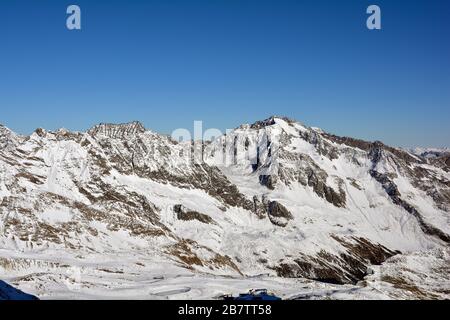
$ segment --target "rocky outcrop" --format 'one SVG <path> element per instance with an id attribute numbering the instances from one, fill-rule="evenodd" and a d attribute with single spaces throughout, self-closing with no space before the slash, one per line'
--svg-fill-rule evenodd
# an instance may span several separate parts
<path id="1" fill-rule="evenodd" d="M 287 208 L 277 201 L 270 201 L 264 194 L 260 200 L 256 195 L 253 199 L 254 207 L 253 212 L 261 219 L 268 217 L 271 223 L 277 226 L 282 227 L 286 227 L 290 220 L 294 218 L 292 214 Z"/>
<path id="2" fill-rule="evenodd" d="M 323 136 L 327 139 L 338 144 L 342 144 L 351 147 L 360 149 L 365 151 L 369 151 L 373 143 L 365 141 L 348 137 L 342 137 L 327 133 L 322 133 Z"/>
<path id="3" fill-rule="evenodd" d="M 300 137 L 315 147 L 319 154 L 325 156 L 331 160 L 338 159 L 339 155 L 338 149 L 329 142 L 322 137 L 322 132 L 318 132 L 314 130 L 305 131 L 299 132 Z"/>
<path id="4" fill-rule="evenodd" d="M 403 150 L 396 148 L 390 147 L 379 141 L 371 142 L 353 138 L 347 137 L 342 137 L 327 133 L 321 133 L 325 138 L 338 144 L 345 145 L 353 148 L 357 148 L 361 150 L 366 151 L 373 160 L 375 154 L 380 154 L 383 149 L 393 154 L 399 158 L 405 161 L 415 163 L 423 163 L 423 161 L 414 157 L 409 153 Z"/>
<path id="5" fill-rule="evenodd" d="M 444 171 L 449 172 L 450 172 L 450 154 L 446 154 L 429 160 L 432 165 L 442 168 Z"/>
<path id="6" fill-rule="evenodd" d="M 209 216 L 193 210 L 191 210 L 179 204 L 174 206 L 174 211 L 177 215 L 177 218 L 180 220 L 189 221 L 196 220 L 203 223 L 208 224 L 216 224 L 213 219 Z"/>
<path id="7" fill-rule="evenodd" d="M 184 239 L 173 245 L 168 246 L 165 250 L 168 254 L 181 263 L 182 266 L 188 269 L 194 269 L 194 267 L 206 267 L 212 270 L 223 269 L 227 269 L 237 274 L 242 276 L 242 274 L 238 267 L 229 256 L 219 254 L 206 247 L 200 245 L 194 241 L 188 239 Z M 207 255 L 207 257 L 202 256 L 202 253 Z"/>
<path id="8" fill-rule="evenodd" d="M 280 180 L 285 184 L 289 186 L 294 183 L 298 182 L 304 186 L 310 186 L 317 195 L 337 207 L 346 207 L 346 195 L 345 191 L 341 186 L 345 183 L 340 179 L 335 179 L 338 186 L 337 192 L 332 186 L 327 185 L 328 173 L 316 164 L 310 156 L 306 154 L 297 154 L 283 150 L 278 156 L 285 162 L 289 161 L 295 165 L 287 166 L 279 163 L 278 170 L 278 175 Z"/>
<path id="9" fill-rule="evenodd" d="M 264 120 L 254 122 L 250 127 L 252 129 L 257 129 L 257 130 L 265 128 L 269 126 L 273 126 L 276 122 L 276 119 L 280 119 L 288 123 L 293 123 L 297 122 L 287 117 L 279 116 L 272 116 Z"/>
<path id="10" fill-rule="evenodd" d="M 276 184 L 278 179 L 277 176 L 273 175 L 260 175 L 259 178 L 261 185 L 265 186 L 269 189 L 271 190 L 275 190 Z"/>
<path id="11" fill-rule="evenodd" d="M 262 200 L 261 200 L 256 196 L 254 196 L 253 199 L 253 203 L 254 207 L 253 208 L 253 212 L 261 219 L 263 219 L 267 217 L 267 201 L 264 195 L 262 198 Z"/>
<path id="12" fill-rule="evenodd" d="M 125 175 L 136 175 L 144 179 L 148 179 L 182 188 L 191 188 L 200 189 L 223 202 L 224 206 L 235 207 L 240 207 L 251 210 L 252 202 L 243 195 L 227 178 L 218 168 L 202 162 L 196 163 L 193 159 L 192 144 L 179 145 L 168 137 L 152 133 L 148 131 L 144 133 L 145 128 L 137 122 L 125 125 L 99 125 L 89 131 L 101 148 L 101 152 L 91 151 L 98 164 L 106 170 L 114 169 Z"/>
<path id="13" fill-rule="evenodd" d="M 9 129 L 5 127 L 2 125 L 0 125 L 0 151 L 4 151 L 13 149 L 18 143 L 18 141 L 19 137 L 13 132 Z"/>
<path id="14" fill-rule="evenodd" d="M 138 120 L 133 122 L 124 124 L 100 124 L 95 126 L 88 131 L 89 134 L 93 136 L 105 136 L 111 138 L 125 138 L 131 136 L 135 136 L 136 134 L 143 133 L 147 130 L 145 128 Z"/>
<path id="15" fill-rule="evenodd" d="M 313 188 L 314 192 L 319 196 L 326 199 L 330 203 L 331 203 L 337 207 L 345 207 L 346 201 L 346 196 L 345 191 L 341 188 L 338 193 L 331 187 L 327 186 L 325 183 L 326 179 L 326 175 L 322 174 L 324 173 L 311 170 L 308 170 L 307 173 L 308 181 L 308 185 Z"/>
<path id="16" fill-rule="evenodd" d="M 273 224 L 281 227 L 285 227 L 288 223 L 290 219 L 291 220 L 294 218 L 287 208 L 278 202 L 276 201 L 270 201 L 268 204 L 267 209 L 268 215 L 270 220 Z"/>
<path id="17" fill-rule="evenodd" d="M 330 253 L 323 250 L 318 253 L 314 256 L 301 254 L 296 258 L 289 258 L 280 262 L 280 264 L 274 267 L 278 275 L 282 277 L 297 278 L 302 277 L 328 283 L 337 284 L 355 284 L 365 278 L 369 273 L 369 269 L 370 265 L 379 265 L 391 257 L 399 253 L 391 250 L 379 244 L 375 244 L 368 240 L 363 238 L 354 238 L 346 239 L 335 236 L 332 237 L 343 246 L 344 251 L 338 254 L 334 253 Z"/>

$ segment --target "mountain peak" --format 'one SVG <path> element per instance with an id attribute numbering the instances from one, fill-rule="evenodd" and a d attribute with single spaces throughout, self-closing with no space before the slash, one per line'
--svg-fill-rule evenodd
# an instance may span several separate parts
<path id="1" fill-rule="evenodd" d="M 138 121 L 133 121 L 133 122 L 118 124 L 106 123 L 102 123 L 95 126 L 88 130 L 88 134 L 95 136 L 106 136 L 112 138 L 122 138 L 126 137 L 133 136 L 140 133 L 144 133 L 146 130 L 142 123 Z"/>
<path id="2" fill-rule="evenodd" d="M 11 135 L 11 131 L 6 127 L 0 124 L 0 140 L 1 140 L 5 139 Z"/>
<path id="3" fill-rule="evenodd" d="M 3 149 L 16 144 L 18 136 L 17 138 L 17 136 L 14 132 L 5 126 L 0 124 L 0 148 Z"/>
<path id="4" fill-rule="evenodd" d="M 2 124 L 0 122 L 0 131 L 4 132 L 3 131 L 11 132 L 11 130 Z"/>
<path id="5" fill-rule="evenodd" d="M 251 127 L 249 128 L 255 129 L 259 129 L 276 124 L 276 121 L 277 119 L 282 120 L 290 124 L 297 122 L 297 121 L 290 118 L 283 116 L 279 116 L 273 115 L 268 118 L 264 120 L 258 121 L 249 126 Z"/>

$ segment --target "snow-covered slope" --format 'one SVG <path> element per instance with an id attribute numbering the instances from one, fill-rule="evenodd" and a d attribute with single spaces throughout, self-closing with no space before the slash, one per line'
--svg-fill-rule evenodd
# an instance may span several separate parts
<path id="1" fill-rule="evenodd" d="M 177 142 L 168 137 L 147 130 L 138 122 L 120 125 L 101 124 L 84 133 L 61 130 L 52 133 L 40 128 L 29 137 L 19 137 L 4 127 L 0 128 L 0 277 L 43 298 L 66 297 L 120 297 L 148 298 L 165 297 L 215 297 L 230 291 L 224 279 L 235 279 L 236 283 L 253 283 L 256 278 L 286 297 L 313 297 L 299 288 L 318 286 L 316 282 L 346 286 L 342 298 L 356 286 L 361 297 L 399 298 L 384 285 L 381 290 L 368 284 L 368 278 L 377 267 L 400 257 L 419 255 L 428 261 L 431 272 L 449 272 L 438 267 L 450 241 L 450 176 L 448 159 L 437 157 L 431 159 L 382 144 L 335 136 L 286 118 L 273 117 L 250 125 L 243 125 L 212 142 L 203 143 Z M 444 276 L 443 291 L 425 282 L 419 297 L 448 298 L 449 281 Z M 189 285 L 182 278 L 197 282 L 204 278 L 223 284 L 223 291 L 200 291 L 198 283 Z M 273 281 L 294 287 L 284 293 Z M 392 279 L 377 275 L 377 283 Z M 150 294 L 143 286 L 154 289 Z"/>

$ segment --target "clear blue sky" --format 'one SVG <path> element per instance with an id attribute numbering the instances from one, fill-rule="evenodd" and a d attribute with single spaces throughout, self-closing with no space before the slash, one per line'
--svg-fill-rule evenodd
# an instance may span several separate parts
<path id="1" fill-rule="evenodd" d="M 333 133 L 371 140 L 378 139 L 395 146 L 450 146 L 450 1 L 356 0 L 330 1 L 244 0 L 141 0 L 70 0 L 1 0 L 0 8 L 0 122 L 19 133 L 29 133 L 38 127 L 84 130 L 99 122 L 123 122 L 140 119 L 149 129 L 166 133 L 180 127 L 191 129 L 195 120 L 204 120 L 204 127 L 224 129 L 265 118 L 273 114 L 289 116 L 312 126 L 317 126 Z M 66 7 L 76 3 L 82 8 L 82 31 L 66 30 Z M 377 3 L 382 9 L 382 31 L 369 31 L 366 27 L 366 7 Z"/>

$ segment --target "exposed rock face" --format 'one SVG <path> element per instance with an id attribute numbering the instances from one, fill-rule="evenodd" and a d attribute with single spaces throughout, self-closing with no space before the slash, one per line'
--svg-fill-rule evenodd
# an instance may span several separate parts
<path id="1" fill-rule="evenodd" d="M 198 212 L 193 210 L 190 210 L 186 208 L 182 205 L 175 205 L 174 207 L 174 211 L 177 215 L 178 219 L 187 221 L 196 220 L 206 224 L 211 224 L 215 223 L 213 219 L 209 216 Z"/>
<path id="2" fill-rule="evenodd" d="M 111 138 L 124 138 L 137 135 L 136 134 L 144 133 L 146 130 L 144 126 L 140 122 L 136 121 L 131 123 L 123 124 L 100 124 L 94 127 L 87 132 L 93 136 L 105 136 Z"/>
<path id="3" fill-rule="evenodd" d="M 432 159 L 430 159 L 430 163 L 433 165 L 441 168 L 447 172 L 450 172 L 450 154 L 446 154 Z"/>
<path id="4" fill-rule="evenodd" d="M 104 167 L 107 171 L 113 168 L 125 175 L 134 174 L 144 179 L 148 179 L 168 184 L 182 188 L 194 188 L 204 190 L 221 201 L 227 206 L 235 206 L 247 209 L 251 208 L 251 201 L 239 192 L 236 186 L 230 183 L 220 170 L 215 167 L 193 162 L 192 154 L 185 154 L 192 151 L 190 144 L 180 145 L 173 141 L 169 137 L 156 134 L 145 130 L 139 122 L 123 125 L 98 125 L 88 132 L 101 147 L 101 152 L 90 151 L 96 158 L 99 165 Z"/>
<path id="5" fill-rule="evenodd" d="M 331 254 L 324 251 L 319 252 L 316 257 L 309 257 L 305 255 L 290 262 L 283 262 L 274 268 L 280 276 L 297 278 L 298 277 L 304 277 L 323 282 L 335 284 L 356 283 L 364 278 L 368 273 L 368 265 L 379 265 L 391 257 L 400 252 L 394 252 L 381 245 L 372 243 L 366 239 L 360 238 L 344 239 L 337 237 L 333 238 L 349 250 L 347 253 Z"/>
<path id="6" fill-rule="evenodd" d="M 326 133 L 323 133 L 322 136 L 329 140 L 334 142 L 338 144 L 342 144 L 350 147 L 357 148 L 361 150 L 368 151 L 371 149 L 373 143 L 361 140 L 348 137 L 341 137 L 334 135 Z"/>
<path id="7" fill-rule="evenodd" d="M 375 179 L 381 184 L 388 195 L 392 198 L 396 199 L 400 197 L 401 195 L 397 187 L 393 181 L 391 180 L 387 174 L 382 174 L 376 171 L 372 170 L 370 172 L 371 176 Z"/>
<path id="8" fill-rule="evenodd" d="M 322 132 L 318 132 L 314 130 L 304 131 L 300 132 L 300 136 L 306 141 L 311 144 L 315 146 L 316 149 L 319 154 L 328 158 L 331 160 L 338 159 L 338 149 L 329 142 L 322 137 Z"/>
<path id="9" fill-rule="evenodd" d="M 0 126 L 0 151 L 3 150 L 9 150 L 15 147 L 18 143 L 19 138 L 17 135 L 7 128 L 1 125 Z"/>
<path id="10" fill-rule="evenodd" d="M 268 188 L 268 189 L 273 190 L 275 189 L 277 181 L 277 176 L 273 175 L 260 175 L 259 178 L 260 183 Z"/>
<path id="11" fill-rule="evenodd" d="M 195 242 L 191 240 L 181 240 L 181 241 L 167 248 L 167 253 L 174 257 L 183 264 L 183 267 L 190 269 L 194 269 L 195 266 L 202 267 L 208 267 L 213 270 L 216 269 L 229 268 L 241 275 L 243 275 L 239 269 L 229 256 L 225 256 L 218 254 L 214 252 L 210 249 L 206 247 L 202 246 Z M 196 252 L 201 251 L 201 250 L 209 252 L 209 258 L 206 259 L 198 255 Z"/>
<path id="12" fill-rule="evenodd" d="M 308 185 L 313 188 L 314 192 L 321 197 L 326 199 L 330 203 L 338 207 L 345 207 L 346 198 L 345 191 L 341 189 L 337 192 L 331 187 L 327 186 L 324 181 L 328 178 L 323 172 L 316 172 L 312 170 L 307 170 L 308 180 Z"/>
<path id="13" fill-rule="evenodd" d="M 168 137 L 147 130 L 138 122 L 119 125 L 101 124 L 84 133 L 61 130 L 54 132 L 40 129 L 28 137 L 21 137 L 0 126 L 0 247 L 8 252 L 8 262 L 2 265 L 0 253 L 0 275 L 18 271 L 16 253 L 20 251 L 31 260 L 48 252 L 62 253 L 66 266 L 85 258 L 114 257 L 125 253 L 124 265 L 134 257 L 146 257 L 139 264 L 166 264 L 204 273 L 239 275 L 271 274 L 286 277 L 302 277 L 334 283 L 355 283 L 367 276 L 370 266 L 382 263 L 397 253 L 436 249 L 448 246 L 450 230 L 450 183 L 448 155 L 425 157 L 379 143 L 338 137 L 285 118 L 272 117 L 251 125 L 244 125 L 209 143 L 177 142 Z M 32 269 L 43 271 L 32 276 L 40 279 L 52 269 L 64 267 L 47 264 Z M 193 150 L 201 150 L 200 155 L 194 155 Z"/>
<path id="14" fill-rule="evenodd" d="M 269 218 L 272 223 L 276 225 L 284 227 L 287 225 L 288 221 L 293 219 L 293 217 L 289 210 L 277 201 L 271 201 L 268 203 L 268 207 L 267 209 Z"/>
<path id="15" fill-rule="evenodd" d="M 261 220 L 268 217 L 271 223 L 279 227 L 286 227 L 289 221 L 293 219 L 292 213 L 284 206 L 280 203 L 276 201 L 270 201 L 264 194 L 260 200 L 256 195 L 253 199 L 254 205 L 253 211 Z"/>
<path id="16" fill-rule="evenodd" d="M 267 217 L 267 201 L 265 197 L 263 195 L 263 199 L 261 200 L 256 196 L 253 197 L 253 202 L 254 206 L 253 211 L 260 219 Z"/>
<path id="17" fill-rule="evenodd" d="M 345 192 L 342 188 L 342 181 L 338 180 L 338 191 L 335 191 L 334 188 L 327 185 L 327 181 L 329 176 L 326 171 L 325 171 L 318 166 L 311 157 L 305 154 L 297 154 L 285 152 L 280 155 L 281 158 L 295 163 L 295 166 L 286 167 L 288 166 L 279 165 L 279 174 L 280 178 L 286 185 L 291 185 L 296 182 L 298 182 L 305 186 L 309 186 L 319 196 L 337 207 L 345 207 L 346 201 L 346 196 Z M 271 185 L 274 190 L 275 188 L 273 182 Z M 271 178 L 271 180 L 276 180 L 276 178 Z"/>
<path id="18" fill-rule="evenodd" d="M 289 123 L 293 123 L 294 121 L 286 117 L 280 117 L 272 116 L 267 119 L 259 121 L 256 122 L 249 126 L 252 129 L 262 129 L 267 127 L 272 126 L 276 124 L 276 119 L 282 119 L 287 122 Z"/>

